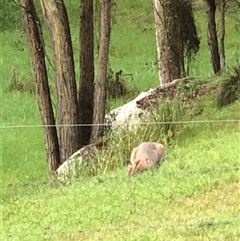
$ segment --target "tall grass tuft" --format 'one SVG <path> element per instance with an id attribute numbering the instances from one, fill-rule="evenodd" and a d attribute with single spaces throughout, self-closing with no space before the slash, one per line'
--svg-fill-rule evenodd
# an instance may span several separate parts
<path id="1" fill-rule="evenodd" d="M 13 69 L 12 73 L 12 77 L 9 85 L 7 89 L 5 90 L 8 92 L 17 91 L 21 93 L 27 93 L 34 94 L 35 92 L 35 81 L 24 75 L 19 73 L 17 70 Z"/>
<path id="2" fill-rule="evenodd" d="M 234 68 L 234 74 L 233 74 L 228 78 L 221 83 L 219 93 L 217 97 L 217 106 L 220 108 L 224 106 L 228 105 L 239 99 L 240 89 L 240 64 L 239 66 Z"/>
<path id="3" fill-rule="evenodd" d="M 160 99 L 156 109 L 154 109 L 151 113 L 151 118 L 154 122 L 159 123 L 157 126 L 156 131 L 161 138 L 162 138 L 164 143 L 166 144 L 170 144 L 172 140 L 176 138 L 177 136 L 181 134 L 185 127 L 183 124 L 179 125 L 179 122 L 186 120 L 186 110 L 185 105 L 182 101 L 177 98 L 173 98 L 175 99 Z"/>

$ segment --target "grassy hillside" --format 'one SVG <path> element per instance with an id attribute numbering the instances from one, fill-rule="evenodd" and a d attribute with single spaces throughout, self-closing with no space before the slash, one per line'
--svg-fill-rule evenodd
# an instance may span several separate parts
<path id="1" fill-rule="evenodd" d="M 4 240 L 139 240 L 238 240 L 240 233 L 239 225 L 240 219 L 239 210 L 240 202 L 239 198 L 240 180 L 239 157 L 240 125 L 239 121 L 229 121 L 239 118 L 240 101 L 236 102 L 230 106 L 220 109 L 214 108 L 214 101 L 209 97 L 198 102 L 198 107 L 204 107 L 203 112 L 190 122 L 178 124 L 179 137 L 168 146 L 166 159 L 160 169 L 131 178 L 127 177 L 127 169 L 124 163 L 130 155 L 131 148 L 143 140 L 165 141 L 161 135 L 161 125 L 153 125 L 143 126 L 134 131 L 130 130 L 110 140 L 110 145 L 97 156 L 99 172 L 97 176 L 77 180 L 70 185 L 66 186 L 50 183 L 44 179 L 39 178 L 41 170 L 35 170 L 34 161 L 28 161 L 8 170 L 3 169 L 6 180 L 1 187 L 4 224 L 0 231 Z M 26 159 L 33 151 L 26 147 Z M 210 119 L 219 120 L 219 122 L 206 122 Z M 114 171 L 107 171 L 112 169 L 111 165 L 115 165 Z M 225 122 L 221 120 L 230 120 Z"/>
<path id="2" fill-rule="evenodd" d="M 144 173 L 137 177 L 130 178 L 126 176 L 126 167 L 121 167 L 115 171 L 95 177 L 76 182 L 69 186 L 55 186 L 39 181 L 31 183 L 22 183 L 10 185 L 3 185 L 3 216 L 4 224 L 2 232 L 5 239 L 12 237 L 12 240 L 203 240 L 207 239 L 214 240 L 237 240 L 240 234 L 239 224 L 240 220 L 239 211 L 240 202 L 239 197 L 240 182 L 239 159 L 239 121 L 229 123 L 200 123 L 188 124 L 184 135 L 167 148 L 167 157 L 161 168 L 152 173 Z M 123 152 L 131 147 L 133 143 L 142 140 L 142 136 L 136 135 L 128 137 L 129 143 L 117 141 L 109 147 L 113 152 L 110 162 L 120 162 L 127 157 Z M 214 110 L 216 119 L 237 118 L 236 110 L 240 108 L 240 102 L 236 103 L 226 109 Z M 201 117 L 205 119 L 211 113 L 209 108 Z M 105 155 L 100 159 L 105 162 Z M 122 136 L 123 141 L 127 137 Z M 159 127 L 155 127 L 156 132 Z"/>
<path id="3" fill-rule="evenodd" d="M 8 126 L 1 129 L 1 141 L 0 145 L 2 178 L 1 193 L 1 204 L 3 223 L 0 227 L 2 240 L 204 240 L 237 240 L 240 235 L 240 202 L 239 198 L 240 180 L 239 164 L 240 160 L 240 121 L 230 121 L 239 119 L 240 101 L 221 109 L 216 108 L 216 91 L 201 99 L 181 118 L 190 122 L 173 125 L 178 136 L 168 145 L 160 125 L 143 125 L 137 130 L 129 130 L 116 137 L 110 136 L 110 144 L 96 156 L 92 172 L 95 176 L 79 180 L 68 186 L 49 183 L 40 117 L 34 92 L 34 81 L 26 38 L 22 30 L 0 32 L 1 46 L 1 126 Z M 151 2 L 143 0 L 135 1 L 122 0 L 117 2 L 114 14 L 115 22 L 113 26 L 110 59 L 111 68 L 116 72 L 121 69 L 126 73 L 133 73 L 133 80 L 125 76 L 126 83 L 138 92 L 157 85 L 158 81 L 155 63 L 156 58 L 154 26 Z M 132 148 L 140 142 L 146 140 L 165 142 L 167 149 L 167 157 L 161 168 L 152 173 L 145 173 L 132 179 L 126 176 L 125 162 L 129 157 Z M 203 80 L 218 81 L 212 75 L 211 67 L 205 32 L 205 18 L 204 11 L 197 11 L 196 16 L 201 42 L 201 48 L 191 68 L 191 76 L 202 76 Z M 235 13 L 228 13 L 227 18 L 226 53 L 228 67 L 234 66 L 239 59 L 239 33 L 236 29 Z M 79 78 L 78 63 L 79 54 L 78 39 L 78 1 L 67 1 L 71 24 L 71 28 L 75 54 L 77 78 Z M 124 98 L 110 102 L 111 108 L 126 102 Z M 49 65 L 50 81 L 52 85 L 54 76 Z M 50 57 L 50 47 L 46 38 L 48 52 Z M 195 116 L 191 113 L 199 110 L 199 115 Z M 212 122 L 208 120 L 221 120 L 218 122 Z"/>

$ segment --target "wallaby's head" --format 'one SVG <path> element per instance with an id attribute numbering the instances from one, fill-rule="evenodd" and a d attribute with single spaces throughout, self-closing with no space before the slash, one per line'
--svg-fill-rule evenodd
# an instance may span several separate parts
<path id="1" fill-rule="evenodd" d="M 128 160 L 127 162 L 128 174 L 131 172 L 132 165 L 131 160 Z"/>
<path id="2" fill-rule="evenodd" d="M 133 162 L 129 161 L 127 162 L 128 170 L 128 175 L 134 175 L 142 172 L 147 169 L 146 164 L 147 161 L 146 158 L 136 158 Z"/>

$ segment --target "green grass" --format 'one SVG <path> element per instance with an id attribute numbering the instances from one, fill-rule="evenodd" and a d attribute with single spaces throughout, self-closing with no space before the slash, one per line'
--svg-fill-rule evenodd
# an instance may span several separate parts
<path id="1" fill-rule="evenodd" d="M 68 186 L 54 184 L 49 181 L 44 145 L 42 127 L 22 127 L 26 125 L 41 125 L 35 94 L 8 91 L 13 75 L 13 69 L 19 73 L 19 78 L 29 84 L 26 88 L 34 81 L 26 38 L 21 30 L 16 31 L 0 33 L 1 45 L 1 87 L 0 91 L 1 101 L 1 126 L 16 126 L 1 129 L 1 143 L 0 147 L 2 184 L 1 189 L 1 213 L 3 222 L 0 228 L 1 240 L 205 240 L 237 240 L 240 235 L 239 225 L 240 221 L 239 199 L 240 179 L 239 163 L 240 159 L 240 122 L 198 123 L 179 124 L 177 130 L 180 134 L 168 145 L 158 125 L 145 125 L 136 130 L 128 130 L 115 137 L 110 137 L 110 144 L 96 155 L 94 170 L 95 177 L 87 177 Z M 115 11 L 116 23 L 113 27 L 110 58 L 111 67 L 115 71 L 121 69 L 126 73 L 132 73 L 135 80 L 125 77 L 127 83 L 138 91 L 145 90 L 158 84 L 156 68 L 155 38 L 153 16 L 150 1 L 141 0 L 136 3 L 132 1 L 118 1 Z M 132 178 L 126 177 L 127 169 L 124 162 L 129 158 L 132 147 L 145 140 L 166 142 L 167 150 L 166 160 L 159 170 Z M 192 121 L 239 119 L 240 101 L 221 109 L 216 108 L 216 93 L 213 93 L 195 104 L 193 111 L 202 109 L 202 114 L 192 118 L 189 111 L 184 118 Z M 205 20 L 204 11 L 196 12 L 199 32 L 201 36 L 201 47 L 192 66 L 190 74 L 215 81 L 213 77 L 205 33 Z M 232 13 L 227 19 L 226 53 L 228 66 L 234 65 L 239 59 L 239 34 L 235 29 L 235 24 Z M 70 17 L 76 64 L 77 79 L 79 78 L 78 63 L 79 56 L 78 37 L 78 23 L 75 1 L 66 1 L 72 13 Z M 130 96 L 110 102 L 109 107 L 113 108 L 128 100 Z M 53 84 L 53 74 L 50 66 L 50 83 Z"/>
<path id="2" fill-rule="evenodd" d="M 176 143 L 167 149 L 167 157 L 161 168 L 153 173 L 144 173 L 138 177 L 130 178 L 126 176 L 126 168 L 121 168 L 117 171 L 80 182 L 76 182 L 69 186 L 62 186 L 54 187 L 49 184 L 37 183 L 9 185 L 3 187 L 3 197 L 2 202 L 4 206 L 3 213 L 4 226 L 2 231 L 5 238 L 11 233 L 14 240 L 142 240 L 173 240 L 187 240 L 209 238 L 237 240 L 240 230 L 233 222 L 239 223 L 239 208 L 240 202 L 238 197 L 240 185 L 239 178 L 239 152 L 239 123 L 231 124 L 204 124 L 204 130 L 197 135 Z M 115 158 L 117 162 L 120 157 L 121 153 Z M 221 222 L 231 222 L 225 225 Z"/>

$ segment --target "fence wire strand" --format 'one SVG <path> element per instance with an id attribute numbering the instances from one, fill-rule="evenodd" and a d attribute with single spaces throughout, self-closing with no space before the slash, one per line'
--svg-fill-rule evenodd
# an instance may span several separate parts
<path id="1" fill-rule="evenodd" d="M 179 121 L 174 121 L 154 122 L 148 122 L 130 123 L 126 122 L 117 124 L 117 123 L 113 125 L 117 126 L 121 126 L 126 125 L 124 126 L 132 125 L 130 126 L 147 125 L 158 125 L 177 124 L 187 124 L 206 123 L 227 123 L 240 122 L 240 119 L 229 119 L 221 120 L 213 119 L 211 120 L 203 120 Z M 4 125 L 0 126 L 0 129 L 4 129 L 21 128 L 35 128 L 54 127 L 77 127 L 96 126 L 104 126 L 108 127 L 112 126 L 112 123 L 100 123 L 96 124 L 66 124 L 46 125 L 37 124 L 21 125 Z"/>

